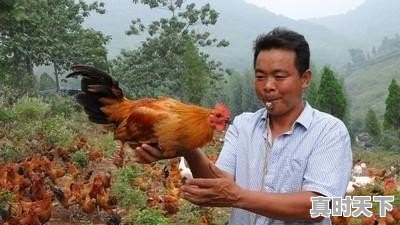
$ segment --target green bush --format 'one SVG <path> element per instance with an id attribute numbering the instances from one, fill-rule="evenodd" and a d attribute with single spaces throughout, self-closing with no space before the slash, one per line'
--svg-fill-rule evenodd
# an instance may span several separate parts
<path id="1" fill-rule="evenodd" d="M 42 128 L 42 122 L 41 120 L 29 121 L 31 122 L 25 121 L 21 121 L 17 120 L 14 124 L 10 124 L 11 128 L 9 131 L 8 135 L 14 139 L 32 140 L 41 130 Z"/>
<path id="2" fill-rule="evenodd" d="M 385 149 L 385 150 L 389 150 L 393 151 L 400 152 L 400 142 L 399 133 L 400 131 L 396 131 L 391 129 L 387 130 L 385 130 L 382 135 L 381 144 Z"/>
<path id="3" fill-rule="evenodd" d="M 50 111 L 50 105 L 44 102 L 42 97 L 38 97 L 40 98 L 24 96 L 15 104 L 13 108 L 16 114 L 17 119 L 21 121 L 25 121 L 40 120 L 44 119 L 46 114 Z"/>
<path id="4" fill-rule="evenodd" d="M 0 144 L 0 162 L 6 163 L 9 162 L 15 162 L 21 160 L 25 157 L 25 151 L 23 148 L 6 143 L 2 143 L 4 144 Z"/>
<path id="5" fill-rule="evenodd" d="M 49 103 L 51 107 L 51 114 L 56 115 L 61 115 L 67 118 L 71 117 L 73 113 L 77 111 L 78 109 L 77 105 L 73 100 L 71 96 L 66 96 L 66 97 L 58 95 L 52 95 L 48 97 L 49 99 Z"/>
<path id="6" fill-rule="evenodd" d="M 130 184 L 133 178 L 138 177 L 136 176 L 142 175 L 141 170 L 138 166 L 131 166 L 129 167 L 125 167 L 119 170 L 116 176 L 117 177 L 116 181 L 112 184 L 112 192 L 118 199 L 119 204 L 123 207 L 127 207 L 142 208 L 146 206 L 147 197 L 145 193 L 136 188 L 133 188 Z"/>
<path id="7" fill-rule="evenodd" d="M 12 110 L 5 108 L 6 107 L 2 108 L 0 106 L 0 122 L 13 122 L 11 121 L 15 120 L 15 115 Z"/>
<path id="8" fill-rule="evenodd" d="M 71 159 L 74 165 L 80 168 L 84 168 L 87 167 L 89 160 L 88 162 L 88 157 L 86 153 L 82 149 L 71 154 Z"/>
<path id="9" fill-rule="evenodd" d="M 58 116 L 51 117 L 44 120 L 43 121 L 40 130 L 45 136 L 47 141 L 51 144 L 55 146 L 63 146 L 65 147 L 72 143 L 72 138 L 74 133 L 72 129 L 70 127 L 70 121 L 66 120 L 65 119 L 64 117 L 57 115 Z"/>
<path id="10" fill-rule="evenodd" d="M 137 217 L 135 223 L 133 224 L 138 225 L 156 225 L 154 224 L 161 225 L 169 225 L 171 224 L 169 220 L 164 216 L 162 211 L 155 209 L 150 208 L 146 208 L 142 210 L 141 210 L 137 213 Z"/>
<path id="11" fill-rule="evenodd" d="M 102 149 L 106 157 L 110 157 L 116 148 L 116 144 L 114 140 L 114 137 L 112 133 L 108 133 L 98 138 L 101 139 L 97 142 L 96 143 L 100 146 L 96 146 L 100 149 Z"/>
<path id="12" fill-rule="evenodd" d="M 22 89 L 17 88 L 10 86 L 2 84 L 0 84 L 0 106 L 7 107 L 9 107 L 13 105 L 17 102 L 18 102 L 21 97 L 22 99 L 22 96 L 26 95 L 27 91 Z"/>

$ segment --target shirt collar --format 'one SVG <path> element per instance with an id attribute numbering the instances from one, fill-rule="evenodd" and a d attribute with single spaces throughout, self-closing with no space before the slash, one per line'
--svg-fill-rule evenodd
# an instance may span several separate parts
<path id="1" fill-rule="evenodd" d="M 303 126 L 307 131 L 310 126 L 312 121 L 313 112 L 313 108 L 306 102 L 305 106 L 302 112 L 298 118 L 296 119 L 295 124 L 297 123 Z M 261 122 L 265 123 L 267 118 L 268 112 L 264 107 L 264 111 L 260 121 Z"/>

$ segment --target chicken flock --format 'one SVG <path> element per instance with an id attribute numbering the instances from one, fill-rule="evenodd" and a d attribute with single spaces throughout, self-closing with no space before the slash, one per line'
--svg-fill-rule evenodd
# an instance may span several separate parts
<path id="1" fill-rule="evenodd" d="M 115 179 L 114 174 L 118 167 L 108 168 L 111 170 L 97 170 L 96 166 L 107 163 L 112 166 L 113 157 L 107 159 L 90 145 L 84 137 L 78 137 L 72 147 L 68 148 L 54 147 L 19 162 L 2 164 L 0 168 L 0 201 L 2 193 L 8 192 L 12 193 L 12 197 L 0 210 L 0 225 L 38 225 L 47 223 L 51 219 L 53 211 L 62 208 L 69 212 L 71 223 L 83 216 L 92 221 L 95 216 L 102 217 L 107 225 L 114 225 L 121 224 L 121 216 L 118 212 L 123 211 L 118 205 L 118 198 L 111 193 L 112 184 Z M 130 181 L 133 188 L 138 188 L 147 194 L 147 207 L 156 208 L 164 211 L 168 215 L 176 214 L 182 202 L 180 198 L 180 186 L 185 179 L 192 177 L 190 170 L 186 165 L 183 158 L 168 159 L 168 164 L 164 166 L 154 165 L 142 165 L 144 175 L 136 177 Z M 79 169 L 72 163 L 70 155 L 79 149 L 85 150 L 91 165 L 85 169 Z M 119 147 L 116 147 L 118 153 Z"/>
<path id="2" fill-rule="evenodd" d="M 395 196 L 395 202 L 399 200 L 400 194 L 400 187 L 397 182 L 398 174 L 399 171 L 393 166 L 389 169 L 382 169 L 369 167 L 364 163 L 356 162 L 352 171 L 352 178 L 348 185 L 346 193 L 347 196 Z M 384 217 L 380 217 L 378 212 L 370 209 L 373 213 L 372 216 L 368 217 L 362 215 L 356 218 L 350 217 L 336 216 L 332 217 L 332 225 L 351 225 L 355 224 L 368 225 L 395 225 L 400 224 L 400 206 L 395 203 L 390 203 L 393 205 L 393 209 L 387 212 Z"/>

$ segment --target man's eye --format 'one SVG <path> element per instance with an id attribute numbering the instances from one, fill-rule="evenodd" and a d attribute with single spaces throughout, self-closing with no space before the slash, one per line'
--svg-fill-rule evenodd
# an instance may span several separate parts
<path id="1" fill-rule="evenodd" d="M 281 75 L 277 75 L 276 74 L 275 79 L 280 80 L 284 79 L 288 76 Z"/>

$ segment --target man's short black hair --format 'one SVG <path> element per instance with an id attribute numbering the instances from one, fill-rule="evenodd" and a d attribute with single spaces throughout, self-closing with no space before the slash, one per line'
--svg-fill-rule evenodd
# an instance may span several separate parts
<path id="1" fill-rule="evenodd" d="M 294 31 L 285 28 L 277 27 L 273 29 L 273 30 L 266 34 L 260 35 L 256 40 L 254 46 L 254 57 L 253 66 L 255 69 L 257 57 L 261 51 L 265 50 L 278 49 L 282 49 L 293 50 L 296 55 L 295 64 L 298 71 L 301 75 L 309 68 L 310 62 L 310 51 L 308 43 L 305 39 L 304 36 Z"/>

